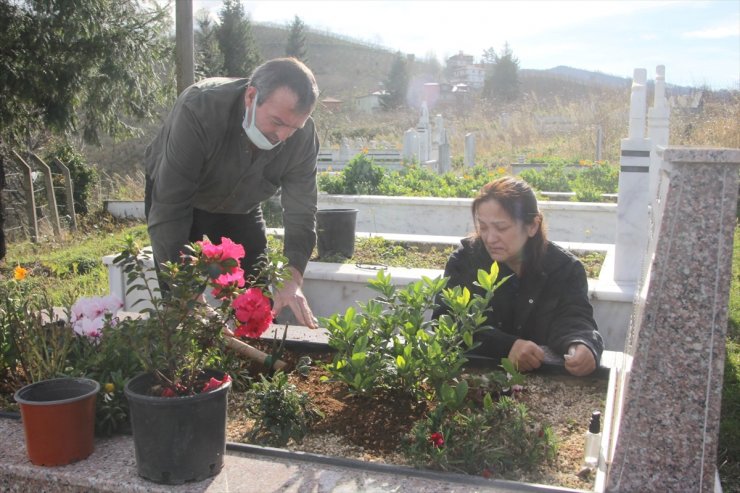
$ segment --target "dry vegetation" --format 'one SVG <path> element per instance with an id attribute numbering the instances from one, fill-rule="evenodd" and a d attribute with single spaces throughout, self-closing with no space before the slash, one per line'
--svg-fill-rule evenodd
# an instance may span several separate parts
<path id="1" fill-rule="evenodd" d="M 602 159 L 619 162 L 620 139 L 626 138 L 630 95 L 629 82 L 620 87 L 593 84 L 560 78 L 547 72 L 523 70 L 520 75 L 521 97 L 513 103 L 505 105 L 483 101 L 473 93 L 467 102 L 444 103 L 430 109 L 430 115 L 443 114 L 453 160 L 462 161 L 465 133 L 474 132 L 476 136 L 476 152 L 479 164 L 498 166 L 514 162 L 520 155 L 531 161 L 544 157 L 557 157 L 575 161 L 596 159 L 597 128 L 603 133 Z M 377 90 L 380 82 L 386 78 L 394 56 L 392 51 L 310 30 L 307 35 L 308 64 L 315 72 L 323 97 L 330 96 L 344 100 L 344 108 L 333 112 L 319 104 L 314 116 L 323 148 L 338 147 L 343 137 L 348 138 L 354 148 L 401 148 L 405 131 L 418 123 L 419 111 L 415 108 L 367 114 L 351 109 L 351 103 L 355 97 Z M 703 93 L 702 105 L 695 109 L 673 108 L 671 116 L 671 145 L 740 147 L 740 91 L 707 91 Z M 84 150 L 87 158 L 110 177 L 103 185 L 103 195 L 109 185 L 119 185 L 140 171 L 145 148 L 157 132 L 161 121 L 142 125 L 142 136 L 121 142 L 104 141 L 101 148 L 89 147 Z M 263 60 L 283 55 L 286 36 L 286 28 L 256 24 L 253 29 Z M 411 92 L 416 92 L 424 81 L 436 80 L 433 66 L 420 59 L 412 63 Z M 143 188 L 127 186 L 109 186 L 108 191 L 112 198 L 143 198 Z M 667 88 L 668 94 L 687 90 Z M 649 86 L 648 105 L 652 105 L 652 94 Z M 169 108 L 164 108 L 161 113 L 163 118 Z"/>

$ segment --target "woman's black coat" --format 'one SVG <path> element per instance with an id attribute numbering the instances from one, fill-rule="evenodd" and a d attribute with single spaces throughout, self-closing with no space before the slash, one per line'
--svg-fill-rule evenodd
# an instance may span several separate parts
<path id="1" fill-rule="evenodd" d="M 582 343 L 591 349 L 598 365 L 603 348 L 603 342 L 593 317 L 593 310 L 588 298 L 588 285 L 584 267 L 576 257 L 553 243 L 548 242 L 540 271 L 525 273 L 523 280 L 513 275 L 496 291 L 491 302 L 492 312 L 489 312 L 486 324 L 491 327 L 476 335 L 481 344 L 471 353 L 499 359 L 507 356 L 516 339 L 525 339 L 549 347 L 557 354 L 565 354 L 572 343 Z M 450 278 L 447 287 L 464 286 L 472 292 L 482 294 L 482 289 L 473 284 L 477 279 L 477 270 L 482 269 L 489 272 L 493 261 L 479 239 L 464 239 L 460 248 L 453 253 L 447 263 L 444 275 Z M 504 264 L 499 263 L 499 278 L 513 274 L 511 270 Z M 432 316 L 437 317 L 446 312 L 446 307 L 438 297 L 438 307 Z"/>

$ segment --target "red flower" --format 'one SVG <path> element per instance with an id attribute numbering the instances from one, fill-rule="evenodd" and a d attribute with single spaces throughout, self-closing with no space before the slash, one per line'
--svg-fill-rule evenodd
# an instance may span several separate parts
<path id="1" fill-rule="evenodd" d="M 173 389 L 169 387 L 165 387 L 162 391 L 161 396 L 164 397 L 170 398 L 172 397 L 176 397 L 177 395 Z"/>
<path id="2" fill-rule="evenodd" d="M 481 476 L 487 479 L 488 479 L 492 476 L 492 472 L 490 469 L 486 468 L 481 472 Z"/>
<path id="3" fill-rule="evenodd" d="M 445 442 L 442 433 L 438 432 L 435 432 L 430 435 L 428 440 L 432 443 L 434 447 L 439 448 L 443 446 Z"/>
<path id="4" fill-rule="evenodd" d="M 215 378 L 211 377 L 209 381 L 205 385 L 201 391 L 201 393 L 220 388 L 223 385 L 231 381 L 229 374 L 225 374 L 223 380 L 219 380 Z"/>
<path id="5" fill-rule="evenodd" d="M 234 332 L 237 337 L 244 336 L 254 338 L 260 337 L 268 328 L 273 319 L 273 314 L 269 299 L 259 288 L 250 288 L 244 293 L 238 296 L 234 301 L 232 306 L 235 310 L 235 316 L 239 324 Z"/>

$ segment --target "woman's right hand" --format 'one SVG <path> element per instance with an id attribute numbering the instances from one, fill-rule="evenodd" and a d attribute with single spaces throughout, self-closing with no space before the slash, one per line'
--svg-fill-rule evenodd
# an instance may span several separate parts
<path id="1" fill-rule="evenodd" d="M 514 343 L 509 353 L 508 357 L 519 371 L 530 371 L 540 367 L 544 360 L 544 351 L 534 342 L 522 339 L 517 339 Z"/>

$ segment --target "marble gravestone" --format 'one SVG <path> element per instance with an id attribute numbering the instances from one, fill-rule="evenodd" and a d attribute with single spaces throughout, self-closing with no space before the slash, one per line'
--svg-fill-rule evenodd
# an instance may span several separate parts
<path id="1" fill-rule="evenodd" d="M 653 226 L 622 365 L 619 371 L 611 443 L 608 448 L 606 490 L 613 492 L 658 491 L 713 491 L 715 481 L 730 283 L 740 161 L 740 149 L 722 149 L 669 147 L 663 149 L 658 192 L 658 209 Z"/>

